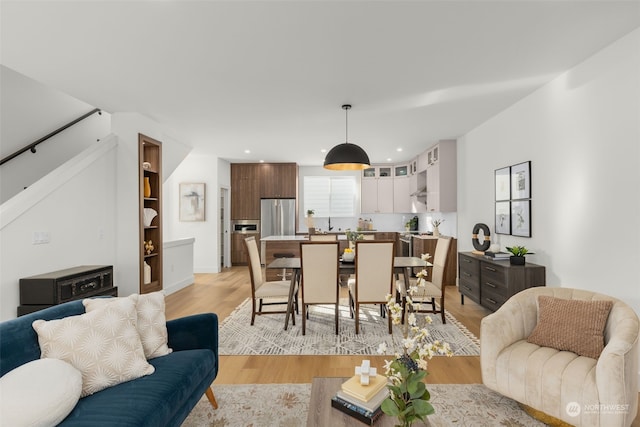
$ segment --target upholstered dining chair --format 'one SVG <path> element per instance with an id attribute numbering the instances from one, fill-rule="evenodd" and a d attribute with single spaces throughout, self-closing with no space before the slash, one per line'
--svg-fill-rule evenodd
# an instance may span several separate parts
<path id="1" fill-rule="evenodd" d="M 290 280 L 272 281 L 265 281 L 263 273 L 259 254 L 257 244 L 255 237 L 249 237 L 245 239 L 245 245 L 249 258 L 249 268 L 251 284 L 252 302 L 252 308 L 251 325 L 253 325 L 255 320 L 255 315 L 270 314 L 281 314 L 286 313 L 286 309 L 277 311 L 262 311 L 263 305 L 285 305 L 288 307 L 290 284 Z M 296 312 L 298 312 L 297 297 L 298 292 L 296 281 L 294 292 Z M 295 326 L 295 316 L 292 312 L 292 321 Z"/>
<path id="2" fill-rule="evenodd" d="M 446 323 L 445 312 L 445 291 L 446 287 L 443 283 L 444 273 L 447 265 L 447 256 L 452 238 L 440 237 L 437 242 L 436 248 L 432 263 L 433 265 L 431 276 L 427 278 L 424 288 L 420 289 L 419 293 L 413 295 L 411 299 L 415 302 L 422 304 L 431 304 L 432 310 L 420 310 L 420 312 L 434 313 L 435 314 L 440 313 L 443 324 Z M 403 310 L 403 322 L 406 312 L 406 299 L 407 293 L 405 287 L 405 279 L 398 279 L 396 282 L 396 288 L 402 302 Z M 415 285 L 417 279 L 411 277 L 409 280 L 411 286 Z M 440 311 L 436 307 L 436 298 L 440 299 L 439 300 Z"/>
<path id="3" fill-rule="evenodd" d="M 337 235 L 335 234 L 310 234 L 309 237 L 309 241 L 328 241 L 330 242 L 337 241 Z"/>
<path id="4" fill-rule="evenodd" d="M 339 305 L 339 270 L 338 266 L 339 250 L 339 245 L 337 241 L 320 241 L 316 242 L 300 242 L 301 266 L 301 285 L 302 319 L 302 334 L 306 335 L 306 322 L 308 315 L 308 306 L 312 304 L 333 304 L 335 308 L 335 333 L 338 334 Z"/>
<path id="5" fill-rule="evenodd" d="M 382 240 L 372 241 L 362 240 L 356 242 L 355 278 L 348 280 L 350 312 L 352 319 L 355 315 L 355 332 L 359 334 L 359 312 L 360 304 L 381 304 L 381 313 L 384 317 L 386 310 L 386 296 L 393 293 L 393 266 L 395 250 L 395 242 Z M 391 316 L 387 315 L 389 333 L 392 333 Z"/>

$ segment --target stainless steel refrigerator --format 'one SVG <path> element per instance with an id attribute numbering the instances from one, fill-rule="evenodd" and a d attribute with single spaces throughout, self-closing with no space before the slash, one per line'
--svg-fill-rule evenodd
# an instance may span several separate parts
<path id="1" fill-rule="evenodd" d="M 261 199 L 261 238 L 277 235 L 295 235 L 295 199 Z"/>

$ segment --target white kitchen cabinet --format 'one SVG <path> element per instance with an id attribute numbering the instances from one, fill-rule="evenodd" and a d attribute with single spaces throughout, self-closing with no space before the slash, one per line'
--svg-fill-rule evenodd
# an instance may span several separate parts
<path id="1" fill-rule="evenodd" d="M 393 180 L 393 212 L 398 213 L 411 213 L 411 202 L 410 189 L 412 176 L 395 176 Z"/>
<path id="2" fill-rule="evenodd" d="M 456 140 L 444 140 L 439 142 L 436 146 L 430 148 L 426 153 L 431 153 L 431 164 L 427 165 L 426 176 L 426 208 L 428 212 L 455 212 L 457 208 L 457 188 L 456 165 Z"/>
<path id="3" fill-rule="evenodd" d="M 361 182 L 361 213 L 392 213 L 394 205 L 393 193 L 394 187 L 394 183 L 393 179 L 363 179 Z"/>
<path id="4" fill-rule="evenodd" d="M 393 213 L 394 205 L 394 191 L 393 166 L 374 166 L 364 170 L 361 182 L 361 213 Z"/>
<path id="5" fill-rule="evenodd" d="M 372 165 L 371 167 L 363 170 L 362 179 L 376 179 L 380 178 L 385 179 L 393 179 L 393 167 L 386 165 L 381 166 L 377 165 Z"/>
<path id="6" fill-rule="evenodd" d="M 428 160 L 428 156 L 429 150 L 426 150 L 418 156 L 417 163 L 417 172 L 421 172 L 426 171 L 426 169 L 429 163 Z"/>

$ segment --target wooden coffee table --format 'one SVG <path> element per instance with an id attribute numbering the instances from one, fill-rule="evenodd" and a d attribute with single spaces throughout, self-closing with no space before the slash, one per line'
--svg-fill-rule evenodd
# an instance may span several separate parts
<path id="1" fill-rule="evenodd" d="M 349 378 L 337 377 L 314 377 L 312 385 L 307 422 L 307 427 L 324 427 L 329 426 L 334 427 L 367 425 L 348 415 L 331 406 L 331 399 L 340 388 L 343 383 Z M 378 427 L 392 427 L 397 424 L 397 420 L 384 414 L 379 420 L 375 422 L 374 426 Z M 430 426 L 430 424 L 421 424 L 418 422 L 413 425 L 419 427 Z"/>

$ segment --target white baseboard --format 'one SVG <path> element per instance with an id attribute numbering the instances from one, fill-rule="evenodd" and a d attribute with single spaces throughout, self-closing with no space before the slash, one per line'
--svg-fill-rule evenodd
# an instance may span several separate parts
<path id="1" fill-rule="evenodd" d="M 179 281 L 179 282 L 166 286 L 164 288 L 165 295 L 169 295 L 178 291 L 194 283 L 196 277 L 192 276 Z"/>

